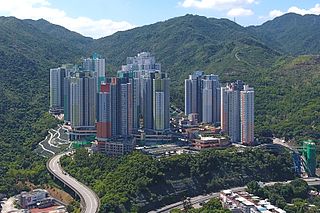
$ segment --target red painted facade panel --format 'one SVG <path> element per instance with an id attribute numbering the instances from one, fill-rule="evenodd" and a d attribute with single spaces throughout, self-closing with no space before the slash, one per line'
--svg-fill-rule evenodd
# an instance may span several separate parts
<path id="1" fill-rule="evenodd" d="M 110 138 L 111 136 L 111 122 L 98 122 L 97 125 L 97 138 Z"/>
<path id="2" fill-rule="evenodd" d="M 100 89 L 101 92 L 110 92 L 110 84 L 108 83 L 104 84 L 101 84 Z"/>
<path id="3" fill-rule="evenodd" d="M 117 85 L 117 78 L 116 77 L 112 77 L 111 80 L 111 84 L 115 85 L 116 83 Z"/>

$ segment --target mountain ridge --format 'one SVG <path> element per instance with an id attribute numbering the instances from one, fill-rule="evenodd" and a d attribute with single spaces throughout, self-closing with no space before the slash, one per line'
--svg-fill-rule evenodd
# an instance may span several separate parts
<path id="1" fill-rule="evenodd" d="M 248 30 L 254 33 L 267 45 L 279 50 L 287 54 L 295 55 L 308 54 L 319 54 L 320 46 L 320 28 L 319 30 L 320 22 L 320 15 L 316 15 L 308 14 L 303 16 L 298 14 L 293 13 L 289 13 L 266 22 L 259 26 L 249 27 L 248 26 Z"/>
<path id="2" fill-rule="evenodd" d="M 48 21 L 44 19 L 34 20 L 28 19 L 23 20 L 25 21 L 29 24 L 30 24 L 39 30 L 44 33 L 49 34 L 55 38 L 60 39 L 65 39 L 66 42 L 71 42 L 74 46 L 79 45 L 83 48 L 85 48 L 88 44 L 94 40 L 92 38 L 84 36 L 78 32 L 72 31 L 66 28 L 59 25 L 53 24 Z M 63 36 L 67 35 L 67 37 L 66 38 Z"/>
<path id="3" fill-rule="evenodd" d="M 155 54 L 156 60 L 162 63 L 162 69 L 170 74 L 171 82 L 171 102 L 183 109 L 184 79 L 195 70 L 203 70 L 207 73 L 219 74 L 222 83 L 240 79 L 255 88 L 255 134 L 261 142 L 269 142 L 273 136 L 299 141 L 305 139 L 320 139 L 320 131 L 320 59 L 319 55 L 320 49 L 318 45 L 307 45 L 301 56 L 297 50 L 307 44 L 311 37 L 315 42 L 319 40 L 318 27 L 312 31 L 296 27 L 296 33 L 288 37 L 292 28 L 286 20 L 291 15 L 275 19 L 285 31 L 277 39 L 268 40 L 273 20 L 261 28 L 250 27 L 246 28 L 226 19 L 212 19 L 199 16 L 188 15 L 114 34 L 97 40 L 83 37 L 62 27 L 43 21 L 20 20 L 12 17 L 0 17 L 0 148 L 0 182 L 6 184 L 0 185 L 0 192 L 12 195 L 22 190 L 21 185 L 17 183 L 17 176 L 21 177 L 18 181 L 32 181 L 36 184 L 47 183 L 50 178 L 46 176 L 44 162 L 32 152 L 40 141 L 47 135 L 47 129 L 56 126 L 57 122 L 48 114 L 49 98 L 49 69 L 65 63 L 79 63 L 82 57 L 89 57 L 94 51 L 107 58 L 107 74 L 112 75 L 124 64 L 127 56 L 133 56 L 142 51 L 149 51 Z M 290 39 L 278 47 L 282 37 Z M 288 49 L 284 49 L 289 42 Z"/>
<path id="4" fill-rule="evenodd" d="M 163 70 L 167 72 L 172 80 L 172 102 L 183 109 L 183 79 L 187 78 L 189 74 L 195 70 L 203 70 L 207 73 L 219 74 L 222 82 L 232 81 L 238 79 L 243 79 L 247 83 L 257 88 L 257 135 L 269 129 L 280 136 L 284 131 L 277 130 L 277 124 L 284 124 L 286 120 L 281 120 L 278 114 L 284 112 L 288 115 L 292 112 L 287 112 L 283 109 L 275 109 L 271 106 L 262 104 L 268 96 L 266 87 L 262 92 L 258 90 L 264 84 L 270 84 L 269 79 L 273 79 L 285 91 L 287 86 L 273 77 L 281 74 L 281 64 L 290 63 L 296 57 L 294 50 L 290 53 L 280 48 L 272 48 L 279 41 L 275 40 L 269 45 L 267 40 L 261 33 L 267 25 L 266 34 L 269 34 L 270 27 L 276 22 L 285 29 L 291 29 L 290 22 L 286 23 L 288 18 L 291 22 L 292 17 L 309 21 L 314 18 L 320 21 L 320 16 L 303 16 L 288 14 L 257 27 L 243 27 L 227 19 L 208 18 L 201 16 L 188 14 L 183 16 L 117 33 L 100 39 L 91 39 L 57 25 L 53 25 L 45 20 L 20 20 L 13 17 L 0 17 L 0 53 L 2 61 L 1 73 L 9 78 L 14 72 L 10 69 L 19 70 L 12 58 L 15 57 L 20 60 L 21 66 L 27 71 L 29 67 L 34 67 L 30 73 L 38 73 L 35 78 L 43 88 L 41 92 L 34 84 L 27 87 L 26 91 L 36 91 L 41 97 L 41 110 L 48 104 L 48 68 L 65 63 L 78 62 L 81 57 L 91 55 L 94 51 L 107 58 L 108 67 L 108 75 L 113 75 L 125 61 L 126 57 L 133 56 L 142 51 L 149 51 L 155 54 L 157 59 L 162 65 Z M 4 85 L 11 89 L 18 87 L 24 88 L 26 83 L 21 80 L 29 80 L 30 75 L 18 76 L 18 83 L 14 80 L 0 81 Z M 317 45 L 310 49 L 305 49 L 305 54 L 319 53 Z M 296 84 L 298 74 L 289 72 L 287 77 Z M 303 64 L 289 69 L 300 69 L 299 72 L 303 72 Z M 291 138 L 303 133 L 299 132 L 287 135 Z M 300 42 L 292 42 L 298 45 L 302 45 L 306 42 L 302 38 Z M 310 33 L 311 37 L 317 37 L 318 29 L 316 29 L 314 34 Z M 306 63 L 314 58 L 302 58 Z M 289 90 L 285 92 L 286 97 L 292 95 Z M 274 123 L 274 126 L 268 127 L 268 123 Z M 298 110 L 295 106 L 288 109 Z M 292 39 L 296 41 L 297 37 L 293 35 Z M 317 64 L 313 64 L 313 69 L 317 68 Z M 316 70 L 311 71 L 317 76 Z M 273 87 L 279 86 L 272 82 Z M 309 81 L 302 76 L 303 81 Z M 21 92 L 21 97 L 27 95 Z M 265 96 L 260 97 L 258 92 Z M 28 103 L 33 101 L 26 99 Z M 266 110 L 268 114 L 263 114 Z"/>

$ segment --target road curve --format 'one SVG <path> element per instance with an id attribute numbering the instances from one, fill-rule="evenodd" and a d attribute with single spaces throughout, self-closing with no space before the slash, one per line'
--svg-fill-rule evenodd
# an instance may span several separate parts
<path id="1" fill-rule="evenodd" d="M 81 201 L 82 210 L 80 211 L 83 213 L 97 213 L 99 209 L 100 203 L 98 196 L 89 188 L 83 184 L 78 181 L 74 178 L 66 173 L 65 172 L 60 165 L 60 158 L 66 154 L 67 153 L 63 153 L 54 156 L 47 161 L 47 168 L 49 172 L 62 182 L 69 187 L 80 197 Z"/>

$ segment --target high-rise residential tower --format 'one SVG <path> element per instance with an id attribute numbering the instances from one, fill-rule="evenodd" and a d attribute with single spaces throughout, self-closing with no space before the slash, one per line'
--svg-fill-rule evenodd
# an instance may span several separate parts
<path id="1" fill-rule="evenodd" d="M 189 75 L 189 79 L 185 79 L 185 114 L 188 115 L 196 113 L 199 119 L 198 120 L 199 122 L 216 124 L 220 124 L 220 88 L 219 77 L 216 75 L 210 74 L 212 75 L 204 75 L 204 71 L 196 71 L 191 75 Z"/>
<path id="2" fill-rule="evenodd" d="M 61 113 L 63 112 L 64 104 L 64 79 L 66 76 L 66 69 L 61 67 L 58 68 L 50 69 L 50 112 L 55 113 Z"/>
<path id="3" fill-rule="evenodd" d="M 221 108 L 220 99 L 220 88 L 219 77 L 216 75 L 210 74 L 212 75 L 205 75 L 201 81 L 202 93 L 202 122 L 205 123 L 211 123 L 216 124 L 220 123 L 220 106 Z"/>
<path id="4" fill-rule="evenodd" d="M 152 130 L 153 128 L 153 81 L 151 77 L 147 76 L 143 76 L 140 80 L 141 86 L 141 99 L 140 106 L 141 112 L 142 123 L 142 127 L 143 129 Z"/>
<path id="5" fill-rule="evenodd" d="M 121 73 L 130 73 L 130 77 L 140 78 L 143 74 L 150 72 L 159 71 L 161 71 L 161 64 L 157 63 L 156 62 L 155 58 L 151 53 L 147 52 L 141 52 L 143 53 L 140 53 L 136 56 L 127 58 L 127 64 L 122 66 L 122 70 L 118 72 Z"/>
<path id="6" fill-rule="evenodd" d="M 101 84 L 101 89 L 98 94 L 97 107 L 98 105 L 97 122 L 97 133 L 96 142 L 98 150 L 112 156 L 125 154 L 132 151 L 134 147 L 135 143 L 135 139 L 131 137 L 132 129 L 132 85 L 128 78 L 120 78 L 112 77 L 110 78 L 106 78 L 106 82 Z"/>
<path id="7" fill-rule="evenodd" d="M 132 93 L 132 128 L 135 132 L 140 128 L 147 130 L 152 130 L 161 131 L 169 128 L 168 124 L 169 108 L 170 107 L 169 100 L 170 97 L 169 92 L 169 84 L 170 80 L 167 78 L 167 74 L 161 71 L 161 66 L 158 62 L 157 64 L 154 56 L 147 52 L 141 52 L 136 57 L 127 57 L 127 64 L 122 66 L 122 70 L 118 71 L 118 77 L 123 78 L 128 78 L 131 85 Z M 163 103 L 161 101 L 163 97 Z M 156 107 L 155 104 L 159 104 Z"/>
<path id="8" fill-rule="evenodd" d="M 231 142 L 235 143 L 240 142 L 240 91 L 236 89 L 234 85 L 229 85 L 226 87 L 222 87 L 221 90 L 221 128 L 223 132 L 229 135 Z"/>
<path id="9" fill-rule="evenodd" d="M 132 132 L 132 102 L 132 84 L 130 83 L 128 78 L 120 78 L 112 77 L 110 78 L 106 78 L 106 82 L 101 84 L 101 89 L 98 94 L 97 103 L 97 138 L 99 141 L 116 137 L 129 137 Z"/>
<path id="10" fill-rule="evenodd" d="M 104 82 L 106 77 L 106 67 L 105 60 L 106 59 L 102 58 L 95 53 L 94 53 L 92 57 L 93 58 L 89 58 L 83 59 L 83 70 L 86 71 L 94 71 L 97 78 L 97 91 L 99 91 L 101 82 Z"/>
<path id="11" fill-rule="evenodd" d="M 157 73 L 155 77 L 155 79 L 153 79 L 153 126 L 155 131 L 160 131 L 169 130 L 170 128 L 170 114 L 169 110 L 170 106 L 170 90 L 169 92 L 170 79 L 168 78 L 166 73 Z"/>
<path id="12" fill-rule="evenodd" d="M 102 82 L 100 88 L 100 92 L 98 92 L 97 103 L 97 119 L 96 117 L 97 122 L 96 123 L 97 133 L 96 137 L 99 141 L 107 139 L 112 137 L 112 107 L 112 94 L 111 87 L 110 83 L 106 83 Z"/>
<path id="13" fill-rule="evenodd" d="M 189 75 L 189 79 L 185 79 L 185 114 L 188 115 L 192 113 L 197 113 L 199 118 L 202 119 L 202 87 L 201 82 L 203 75 L 204 77 L 204 72 L 202 71 L 195 71 L 193 74 Z"/>
<path id="14" fill-rule="evenodd" d="M 241 119 L 240 117 L 241 125 L 241 143 L 250 145 L 254 143 L 254 89 L 249 87 L 248 85 L 245 85 L 243 90 L 241 91 L 240 92 L 240 113 Z"/>
<path id="15" fill-rule="evenodd" d="M 67 102 L 66 100 L 65 111 L 69 113 L 65 118 L 65 120 L 70 122 L 72 129 L 76 130 L 77 129 L 95 129 L 96 113 L 96 78 L 93 72 L 77 72 L 69 77 L 65 78 L 65 91 Z"/>
<path id="16" fill-rule="evenodd" d="M 129 82 L 122 81 L 124 82 L 120 82 L 120 92 L 119 96 L 120 100 L 120 111 L 119 115 L 120 119 L 119 125 L 120 123 L 120 134 L 123 136 L 129 136 L 132 132 L 132 126 L 133 122 L 132 117 L 132 111 L 133 107 L 132 102 L 132 84 Z"/>
<path id="17" fill-rule="evenodd" d="M 223 132 L 229 135 L 231 142 L 235 143 L 252 144 L 254 141 L 254 90 L 247 85 L 243 85 L 243 81 L 237 81 L 234 83 L 229 84 L 225 87 L 221 87 L 221 128 Z"/>

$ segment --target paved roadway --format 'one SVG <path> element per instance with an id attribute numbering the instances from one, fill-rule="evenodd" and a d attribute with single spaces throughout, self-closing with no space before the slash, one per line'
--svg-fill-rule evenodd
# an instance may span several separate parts
<path id="1" fill-rule="evenodd" d="M 58 153 L 63 149 L 69 145 L 70 148 L 71 144 L 67 139 L 68 139 L 67 133 L 66 135 L 65 131 L 61 125 L 58 125 L 58 128 L 48 130 L 48 136 L 47 134 L 46 138 L 39 143 L 39 147 L 37 149 L 38 154 L 45 157 L 50 157 Z"/>
<path id="2" fill-rule="evenodd" d="M 291 146 L 283 140 L 278 138 L 274 138 L 273 140 L 273 144 L 278 144 L 283 146 L 295 152 L 298 152 L 298 150 L 294 147 Z"/>
<path id="3" fill-rule="evenodd" d="M 221 192 L 215 192 L 217 193 L 213 193 L 205 195 L 201 195 L 194 197 L 191 198 L 190 201 L 192 205 L 193 205 L 206 202 L 212 199 L 212 198 L 219 197 L 219 193 Z M 183 201 L 179 201 L 179 202 L 171 204 L 156 210 L 151 211 L 148 213 L 168 213 L 173 209 L 182 209 L 183 207 Z M 242 191 L 246 189 L 246 187 L 238 187 L 230 189 L 234 192 L 237 192 Z"/>
<path id="4" fill-rule="evenodd" d="M 190 201 L 192 205 L 194 205 L 206 202 L 212 199 L 212 198 L 219 197 L 219 192 L 215 193 L 213 193 L 205 195 L 201 195 L 194 197 L 191 198 Z M 179 201 L 179 202 L 171 204 L 168 205 L 159 209 L 148 212 L 150 213 L 171 213 L 169 212 L 173 209 L 182 209 L 183 207 L 183 201 Z M 305 178 L 302 180 L 305 180 L 308 184 L 309 186 L 313 186 L 320 185 L 320 178 Z M 245 187 L 237 187 L 235 188 L 229 189 L 234 192 L 244 191 L 247 188 Z M 273 185 L 277 183 L 281 183 L 286 184 L 284 183 L 289 183 L 292 181 L 287 181 L 283 182 L 274 182 L 264 183 L 264 186 L 269 186 Z"/>
<path id="5" fill-rule="evenodd" d="M 75 179 L 64 171 L 60 165 L 59 161 L 61 157 L 65 155 L 67 153 L 63 153 L 55 156 L 49 159 L 47 163 L 47 167 L 50 173 L 52 174 L 61 181 L 68 186 L 74 191 L 78 194 L 77 195 L 81 198 L 82 213 L 94 213 L 98 212 L 100 204 L 98 196 L 89 188 Z"/>
<path id="6" fill-rule="evenodd" d="M 286 141 L 278 138 L 274 138 L 273 140 L 273 144 L 276 144 L 281 145 L 296 153 L 299 153 L 297 147 L 290 146 L 289 144 L 285 142 Z M 302 176 L 304 177 L 308 177 L 308 175 L 305 169 L 305 165 L 303 164 L 305 161 L 303 157 L 299 154 L 300 155 L 301 163 L 301 168 Z"/>

